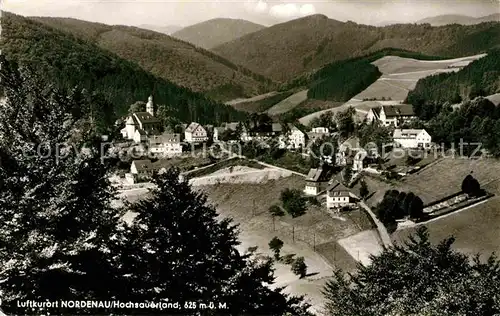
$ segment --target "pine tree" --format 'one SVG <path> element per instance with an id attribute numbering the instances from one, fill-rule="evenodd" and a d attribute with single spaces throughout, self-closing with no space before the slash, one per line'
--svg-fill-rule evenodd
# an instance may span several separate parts
<path id="1" fill-rule="evenodd" d="M 16 301 L 23 300 L 43 301 L 93 299 L 109 300 L 118 295 L 122 287 L 113 269 L 114 260 L 110 253 L 113 235 L 118 232 L 117 227 L 119 212 L 110 205 L 115 192 L 108 182 L 108 168 L 100 156 L 100 142 L 93 137 L 86 119 L 94 100 L 92 96 L 76 89 L 69 92 L 57 90 L 40 81 L 29 69 L 20 69 L 15 65 L 2 60 L 0 78 L 6 101 L 0 109 L 0 155 L 1 159 L 0 172 L 0 221 L 2 225 L 0 232 L 0 276 L 2 280 L 3 302 L 2 308 L 8 313 L 23 314 L 31 312 L 17 306 Z M 79 310 L 80 313 L 96 313 L 97 311 Z M 51 313 L 59 314 L 64 311 L 51 309 Z M 37 314 L 45 311 L 37 309 Z"/>
<path id="2" fill-rule="evenodd" d="M 289 298 L 278 289 L 272 290 L 265 286 L 273 283 L 274 279 L 271 261 L 258 262 L 249 254 L 240 254 L 236 248 L 239 243 L 237 239 L 238 230 L 229 219 L 218 220 L 215 208 L 207 204 L 207 196 L 193 190 L 187 182 L 179 180 L 179 171 L 171 169 L 152 178 L 156 188 L 152 189 L 150 197 L 134 204 L 127 205 L 130 211 L 138 214 L 133 223 L 127 230 L 120 255 L 120 260 L 123 264 L 121 274 L 129 276 L 127 288 L 131 296 L 137 300 L 155 301 L 166 300 L 185 302 L 226 302 L 228 309 L 223 313 L 236 314 L 264 314 L 281 315 L 286 312 L 290 312 L 294 315 L 304 314 L 306 305 L 302 306 L 300 298 Z M 178 312 L 186 315 L 186 309 Z"/>
<path id="3" fill-rule="evenodd" d="M 359 266 L 356 272 L 348 275 L 338 270 L 325 289 L 327 315 L 334 316 L 385 315 L 443 315 L 447 316 L 462 315 L 494 315 L 500 313 L 498 295 L 500 288 L 500 263 L 494 255 L 485 262 L 479 260 L 479 255 L 472 261 L 465 255 L 452 250 L 453 238 L 446 239 L 437 245 L 431 243 L 426 228 L 422 227 L 404 244 L 388 248 L 373 258 L 370 266 Z"/>

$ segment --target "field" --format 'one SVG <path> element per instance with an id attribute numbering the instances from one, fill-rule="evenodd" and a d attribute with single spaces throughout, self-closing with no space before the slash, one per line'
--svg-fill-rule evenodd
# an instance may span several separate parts
<path id="1" fill-rule="evenodd" d="M 324 206 L 318 207 L 309 207 L 307 214 L 295 219 L 288 216 L 273 221 L 268 212 L 270 206 L 279 203 L 279 197 L 282 190 L 288 188 L 303 189 L 304 181 L 302 177 L 296 176 L 289 177 L 258 184 L 222 184 L 198 188 L 207 193 L 210 202 L 216 205 L 221 217 L 230 217 L 239 224 L 241 245 L 242 250 L 258 245 L 258 251 L 269 255 L 268 244 L 269 240 L 276 236 L 284 241 L 285 246 L 282 252 L 286 254 L 294 254 L 305 257 L 309 273 L 314 274 L 305 280 L 300 280 L 290 272 L 290 267 L 280 263 L 276 265 L 277 285 L 287 286 L 287 291 L 297 294 L 306 294 L 316 308 L 320 308 L 323 302 L 321 290 L 325 283 L 332 274 L 332 265 L 351 272 L 357 266 L 354 258 L 336 242 L 360 233 L 372 229 L 372 223 L 363 211 L 355 211 L 336 217 L 327 214 Z M 374 243 L 379 242 L 374 238 Z"/>
<path id="2" fill-rule="evenodd" d="M 308 115 L 300 119 L 301 124 L 308 125 L 314 117 L 318 117 L 323 113 L 329 111 L 344 111 L 349 105 L 359 110 L 359 114 L 361 115 L 373 106 L 379 106 L 372 103 L 366 103 L 362 100 L 374 98 L 379 99 L 383 98 L 391 100 L 390 104 L 399 103 L 406 99 L 408 92 L 414 88 L 419 79 L 438 73 L 454 71 L 458 71 L 462 67 L 475 60 L 486 55 L 482 54 L 468 57 L 446 60 L 434 60 L 430 61 L 424 60 L 419 60 L 394 56 L 386 56 L 375 61 L 372 64 L 378 67 L 380 71 L 383 75 L 375 82 L 366 89 L 341 106 L 330 110 L 325 110 Z"/>
<path id="3" fill-rule="evenodd" d="M 455 249 L 469 255 L 481 254 L 482 258 L 488 257 L 492 252 L 500 253 L 500 197 L 496 196 L 485 203 L 458 212 L 431 222 L 424 225 L 429 229 L 431 240 L 433 243 L 437 243 L 450 236 L 454 236 L 456 240 L 454 246 Z M 401 242 L 410 234 L 415 231 L 415 228 L 396 231 L 392 236 L 393 242 Z"/>
<path id="4" fill-rule="evenodd" d="M 427 191 L 433 190 L 448 192 L 456 191 L 453 187 L 445 185 L 446 179 L 455 186 L 462 180 L 462 176 L 472 170 L 473 174 L 487 191 L 497 195 L 483 203 L 482 203 L 436 219 L 424 224 L 429 230 L 432 242 L 438 243 L 445 238 L 453 235 L 456 239 L 454 248 L 469 255 L 480 254 L 483 259 L 487 257 L 493 252 L 500 253 L 500 161 L 485 160 L 475 164 L 460 160 L 445 160 L 429 168 L 428 172 L 443 175 L 443 180 L 436 182 L 432 181 L 427 183 L 430 187 Z M 411 228 L 397 231 L 392 235 L 393 242 L 401 242 L 417 228 Z M 413 179 L 413 183 L 422 188 L 425 181 L 426 176 L 418 179 Z M 453 175 L 454 170 L 457 174 Z"/>
<path id="5" fill-rule="evenodd" d="M 472 172 L 472 175 L 484 186 L 493 181 L 500 179 L 500 162 L 492 159 L 481 159 L 477 160 L 444 158 L 436 163 L 424 169 L 417 173 L 407 176 L 402 183 L 397 186 L 404 191 L 411 191 L 421 197 L 426 204 L 460 191 L 462 182 L 465 177 Z"/>
<path id="6" fill-rule="evenodd" d="M 302 90 L 292 95 L 278 103 L 273 106 L 267 110 L 267 113 L 272 116 L 277 115 L 288 112 L 289 111 L 296 107 L 307 99 L 307 90 Z"/>

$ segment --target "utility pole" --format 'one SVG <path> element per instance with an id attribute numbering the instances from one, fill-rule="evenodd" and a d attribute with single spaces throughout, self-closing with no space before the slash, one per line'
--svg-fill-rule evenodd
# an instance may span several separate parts
<path id="1" fill-rule="evenodd" d="M 334 247 L 334 264 L 336 264 L 336 256 L 337 246 L 337 242 L 335 242 Z"/>
<path id="2" fill-rule="evenodd" d="M 292 226 L 292 238 L 293 242 L 295 242 L 294 233 L 294 226 Z"/>
<path id="3" fill-rule="evenodd" d="M 275 216 L 272 216 L 273 226 L 273 231 L 275 231 Z"/>
<path id="4" fill-rule="evenodd" d="M 315 246 L 315 232 L 313 235 L 313 250 L 316 251 Z"/>

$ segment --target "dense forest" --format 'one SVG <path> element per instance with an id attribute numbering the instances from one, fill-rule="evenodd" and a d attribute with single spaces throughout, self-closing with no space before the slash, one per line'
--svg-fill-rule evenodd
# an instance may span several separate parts
<path id="1" fill-rule="evenodd" d="M 454 73 L 445 73 L 427 77 L 419 80 L 414 90 L 409 92 L 406 102 L 411 103 L 414 107 L 417 114 L 423 119 L 430 119 L 439 112 L 439 106 L 445 102 L 458 103 L 466 99 L 472 99 L 478 96 L 486 96 L 500 92 L 500 48 L 489 52 L 487 56 L 473 62 L 459 71 Z"/>
<path id="2" fill-rule="evenodd" d="M 147 100 L 148 96 L 152 94 L 157 104 L 164 105 L 164 109 L 167 114 L 184 122 L 195 121 L 202 123 L 217 123 L 225 121 L 242 119 L 246 115 L 228 106 L 218 103 L 188 89 L 174 84 L 164 79 L 159 78 L 145 71 L 138 66 L 73 35 L 55 29 L 23 17 L 7 13 L 2 17 L 3 39 L 2 47 L 4 55 L 9 59 L 33 68 L 47 80 L 62 88 L 70 88 L 77 86 L 102 95 L 114 105 L 114 116 L 126 115 L 129 105 L 139 100 Z"/>
<path id="3" fill-rule="evenodd" d="M 427 123 L 429 132 L 437 144 L 442 144 L 449 148 L 454 148 L 461 151 L 468 156 L 474 152 L 481 143 L 481 149 L 487 149 L 492 156 L 500 157 L 500 107 L 494 104 L 486 98 L 479 97 L 471 101 L 465 101 L 459 109 L 453 110 L 450 105 L 445 104 L 435 116 Z M 460 148 L 460 143 L 464 143 L 462 148 Z"/>
<path id="4" fill-rule="evenodd" d="M 387 55 L 424 60 L 435 60 L 446 59 L 446 57 L 430 56 L 414 52 L 399 49 L 387 48 L 365 56 L 334 62 L 323 67 L 319 70 L 313 73 L 296 78 L 283 86 L 282 90 L 305 86 L 309 88 L 308 97 L 312 99 L 325 100 L 341 102 L 345 102 L 365 89 L 374 82 L 382 75 L 376 66 L 372 65 L 371 63 Z"/>

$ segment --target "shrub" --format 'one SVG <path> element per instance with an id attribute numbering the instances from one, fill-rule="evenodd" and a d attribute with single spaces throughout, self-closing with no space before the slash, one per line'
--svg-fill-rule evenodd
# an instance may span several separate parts
<path id="1" fill-rule="evenodd" d="M 301 277 L 299 278 L 303 278 L 306 276 L 307 272 L 307 266 L 305 262 L 304 257 L 299 257 L 294 260 L 294 261 L 291 268 L 292 272 L 297 275 Z"/>

